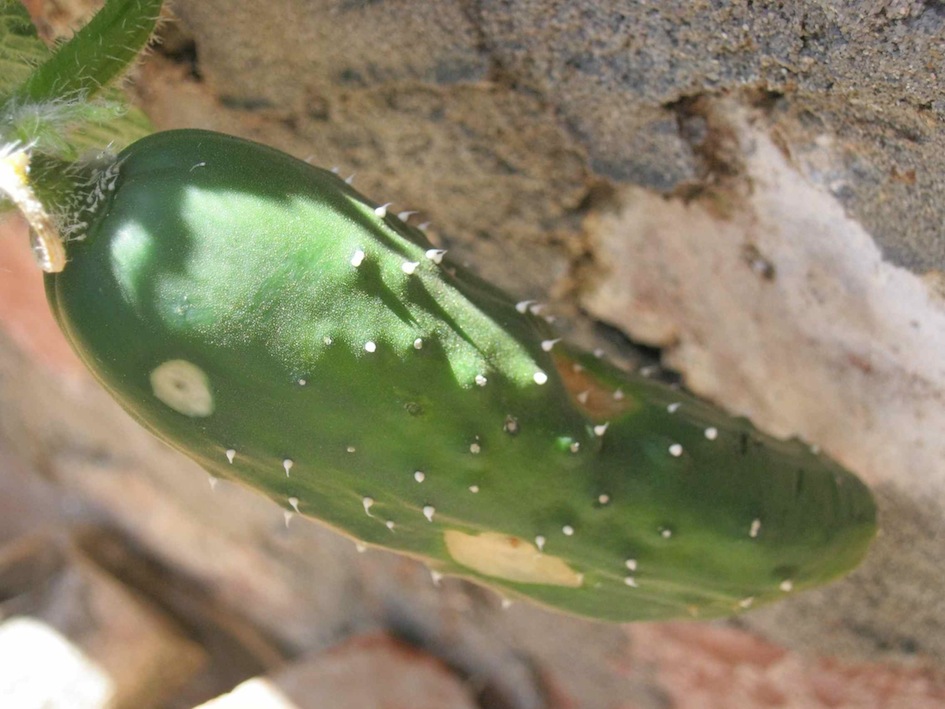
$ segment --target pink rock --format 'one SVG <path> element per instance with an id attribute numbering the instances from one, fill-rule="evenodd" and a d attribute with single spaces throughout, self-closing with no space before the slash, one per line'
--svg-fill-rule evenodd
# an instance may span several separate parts
<path id="1" fill-rule="evenodd" d="M 42 272 L 36 264 L 30 251 L 28 233 L 25 221 L 14 215 L 4 215 L 0 220 L 0 300 L 0 325 L 24 352 L 51 369 L 71 378 L 85 378 L 89 376 L 84 367 L 72 351 L 59 330 L 46 303 Z"/>
<path id="2" fill-rule="evenodd" d="M 326 707 L 337 709 L 474 709 L 476 705 L 470 690 L 440 662 L 431 656 L 401 643 L 386 635 L 379 635 L 355 637 L 329 652 L 306 657 L 269 678 L 256 678 L 240 685 L 232 692 L 205 704 L 201 709 L 320 709 Z"/>
<path id="3" fill-rule="evenodd" d="M 744 631 L 719 625 L 677 623 L 628 625 L 634 648 L 626 665 L 631 672 L 645 669 L 657 687 L 669 697 L 674 709 L 841 709 L 939 709 L 945 705 L 945 674 L 929 666 L 908 666 L 889 663 L 845 661 L 808 656 L 789 651 Z"/>

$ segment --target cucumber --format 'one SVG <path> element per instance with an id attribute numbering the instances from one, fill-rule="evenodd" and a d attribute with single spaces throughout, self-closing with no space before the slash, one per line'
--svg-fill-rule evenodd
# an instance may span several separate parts
<path id="1" fill-rule="evenodd" d="M 862 560 L 875 530 L 875 506 L 868 488 L 853 475 L 798 441 L 777 441 L 688 394 L 621 370 L 558 341 L 545 320 L 443 256 L 419 231 L 328 172 L 264 146 L 212 132 L 187 130 L 154 134 L 129 146 L 86 187 L 94 214 L 84 213 L 81 234 L 66 243 L 66 268 L 46 275 L 48 301 L 70 343 L 106 389 L 146 428 L 196 461 L 215 477 L 239 481 L 263 493 L 290 511 L 315 518 L 354 539 L 422 559 L 437 573 L 457 575 L 565 612 L 610 621 L 727 616 L 841 576 Z"/>

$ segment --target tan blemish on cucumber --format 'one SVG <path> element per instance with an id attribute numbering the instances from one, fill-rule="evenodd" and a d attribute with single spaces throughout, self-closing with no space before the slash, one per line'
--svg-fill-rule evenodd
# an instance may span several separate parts
<path id="1" fill-rule="evenodd" d="M 189 417 L 206 417 L 212 414 L 214 409 L 214 401 L 207 375 L 200 367 L 186 360 L 177 359 L 167 361 L 155 368 L 149 376 L 154 396 L 174 410 Z"/>
<path id="2" fill-rule="evenodd" d="M 560 558 L 544 554 L 535 545 L 516 537 L 494 532 L 489 532 L 473 535 L 449 529 L 443 536 L 448 552 L 457 563 L 485 575 L 519 583 L 556 585 L 576 588 L 582 586 L 583 576 L 572 569 Z"/>
<path id="3" fill-rule="evenodd" d="M 638 408 L 639 404 L 636 400 L 602 381 L 597 376 L 563 353 L 555 353 L 554 360 L 555 366 L 566 390 L 569 392 L 576 407 L 590 417 L 596 419 L 607 419 L 614 418 Z"/>

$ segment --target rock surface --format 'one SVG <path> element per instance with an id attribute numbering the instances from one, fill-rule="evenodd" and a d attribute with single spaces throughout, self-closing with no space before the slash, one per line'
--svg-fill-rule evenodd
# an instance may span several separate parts
<path id="1" fill-rule="evenodd" d="M 202 705 L 199 709 L 319 709 L 326 707 L 341 709 L 474 709 L 476 705 L 467 689 L 448 669 L 429 656 L 403 645 L 384 635 L 359 637 L 327 652 L 301 658 L 269 678 L 255 678 L 242 684 L 226 695 Z"/>
<path id="2" fill-rule="evenodd" d="M 207 658 L 166 706 L 194 706 L 257 676 L 276 677 L 302 665 L 364 673 L 375 631 L 388 631 L 415 647 L 404 673 L 428 671 L 472 705 L 490 708 L 930 707 L 945 703 L 945 605 L 940 598 L 945 474 L 942 427 L 945 238 L 943 4 L 910 0 L 775 3 L 494 1 L 378 2 L 177 0 L 163 48 L 141 67 L 135 95 L 158 127 L 203 126 L 253 138 L 355 175 L 362 192 L 434 220 L 433 235 L 489 278 L 519 296 L 551 300 L 573 336 L 629 362 L 640 358 L 622 337 L 657 348 L 690 388 L 778 435 L 799 435 L 827 450 L 872 484 L 880 500 L 882 533 L 863 567 L 847 580 L 727 623 L 603 626 L 513 605 L 457 580 L 436 585 L 418 564 L 380 552 L 358 553 L 350 542 L 301 519 L 286 525 L 281 511 L 244 490 L 217 483 L 138 429 L 98 390 L 68 352 L 45 311 L 38 274 L 29 265 L 21 223 L 9 221 L 1 244 L 0 449 L 0 484 L 33 502 L 0 507 L 3 542 L 29 539 L 28 509 L 81 551 L 107 579 L 183 634 Z M 89 3 L 35 2 L 28 4 L 54 28 Z M 365 688 L 335 683 L 336 707 Z"/>

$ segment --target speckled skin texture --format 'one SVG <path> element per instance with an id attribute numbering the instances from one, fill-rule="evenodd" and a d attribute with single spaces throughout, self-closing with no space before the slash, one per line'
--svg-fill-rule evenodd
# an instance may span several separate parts
<path id="1" fill-rule="evenodd" d="M 68 267 L 46 279 L 50 307 L 79 355 L 107 390 L 145 427 L 201 464 L 213 478 L 243 482 L 289 510 L 318 519 L 357 541 L 419 557 L 438 573 L 467 576 L 507 594 L 593 618 L 617 621 L 727 616 L 837 578 L 859 564 L 875 532 L 875 504 L 863 483 L 800 443 L 767 439 L 743 422 L 643 376 L 631 377 L 559 342 L 542 317 L 465 271 L 404 220 L 355 191 L 338 176 L 264 146 L 213 131 L 163 131 L 140 140 L 119 154 L 117 171 L 105 171 L 107 195 L 81 239 L 67 244 Z"/>

